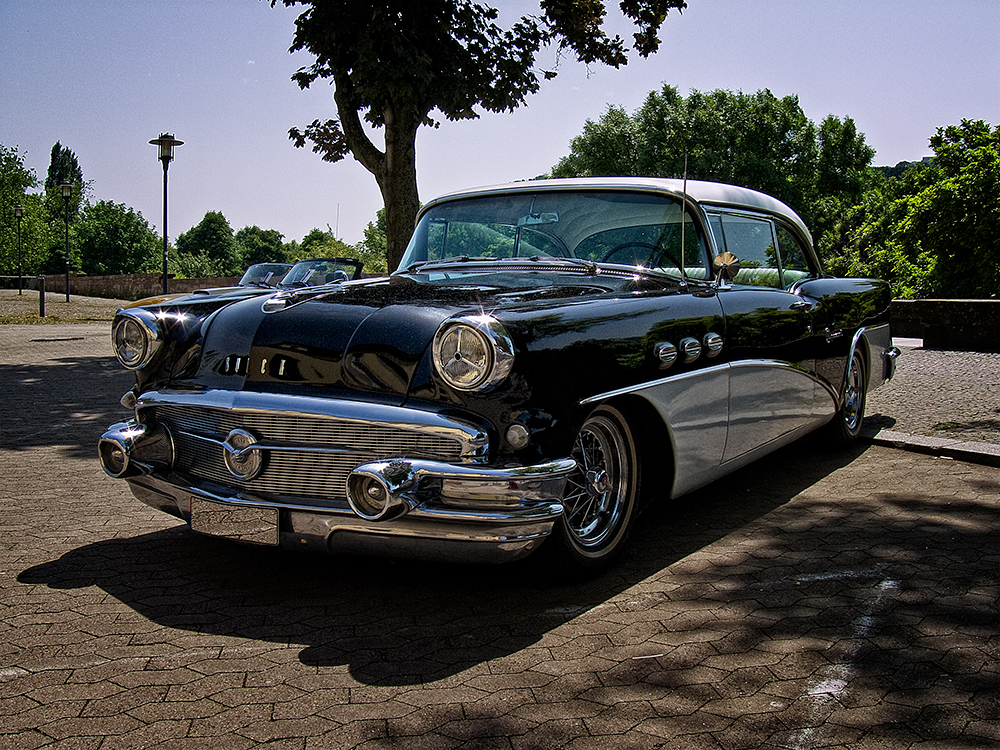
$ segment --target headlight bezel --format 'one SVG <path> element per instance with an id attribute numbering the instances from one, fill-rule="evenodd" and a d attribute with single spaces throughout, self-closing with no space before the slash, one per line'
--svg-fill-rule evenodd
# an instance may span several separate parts
<path id="1" fill-rule="evenodd" d="M 463 316 L 445 321 L 436 332 L 432 345 L 433 359 L 436 372 L 449 387 L 465 392 L 487 391 L 499 385 L 509 374 L 513 367 L 515 355 L 513 341 L 501 323 L 493 316 L 485 315 Z M 477 349 L 481 350 L 480 362 L 466 356 Z"/>
<path id="2" fill-rule="evenodd" d="M 136 370 L 146 367 L 154 360 L 164 340 L 164 333 L 158 319 L 151 311 L 142 308 L 138 309 L 120 310 L 114 320 L 111 333 L 113 351 L 120 364 L 127 369 Z"/>

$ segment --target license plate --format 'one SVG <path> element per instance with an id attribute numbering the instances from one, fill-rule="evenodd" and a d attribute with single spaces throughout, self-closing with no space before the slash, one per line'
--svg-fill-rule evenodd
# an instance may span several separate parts
<path id="1" fill-rule="evenodd" d="M 208 535 L 223 537 L 249 543 L 265 545 L 279 545 L 278 511 L 276 508 L 228 505 L 192 497 L 190 502 L 191 518 L 190 524 L 193 531 Z"/>

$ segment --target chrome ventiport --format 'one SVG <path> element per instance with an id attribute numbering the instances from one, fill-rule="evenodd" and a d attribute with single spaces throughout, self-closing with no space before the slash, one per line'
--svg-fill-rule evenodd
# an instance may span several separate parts
<path id="1" fill-rule="evenodd" d="M 690 363 L 696 360 L 702 354 L 702 345 L 698 340 L 691 337 L 686 337 L 680 341 L 680 348 L 682 355 L 682 359 L 684 363 Z"/>
<path id="2" fill-rule="evenodd" d="M 675 345 L 669 342 L 658 342 L 654 348 L 655 354 L 660 363 L 660 367 L 664 369 L 668 368 L 675 363 L 678 355 L 677 349 Z"/>
<path id="3" fill-rule="evenodd" d="M 706 357 L 712 358 L 718 355 L 722 350 L 724 343 L 722 338 L 718 333 L 710 332 L 703 337 L 703 343 Z"/>

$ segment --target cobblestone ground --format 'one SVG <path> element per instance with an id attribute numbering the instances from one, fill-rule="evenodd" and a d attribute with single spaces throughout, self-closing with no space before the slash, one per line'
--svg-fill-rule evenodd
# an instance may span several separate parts
<path id="1" fill-rule="evenodd" d="M 614 569 L 588 580 L 559 580 L 536 561 L 488 569 L 284 553 L 201 537 L 134 500 L 121 482 L 104 477 L 94 456 L 96 440 L 107 424 L 125 415 L 117 401 L 131 380 L 109 357 L 106 325 L 41 327 L 0 326 L 0 383 L 6 405 L 0 447 L 0 747 L 23 748 L 379 748 L 714 748 L 979 748 L 1000 746 L 999 470 L 870 445 L 833 455 L 808 439 L 676 503 L 657 506 L 641 518 L 628 553 Z"/>
<path id="2" fill-rule="evenodd" d="M 904 348 L 893 380 L 870 394 L 868 401 L 869 423 L 908 434 L 989 443 L 1000 443 L 1000 354 L 926 350 L 919 348 Z"/>

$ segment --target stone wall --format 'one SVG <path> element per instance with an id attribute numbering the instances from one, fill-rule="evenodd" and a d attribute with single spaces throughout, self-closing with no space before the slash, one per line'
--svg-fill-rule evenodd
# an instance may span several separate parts
<path id="1" fill-rule="evenodd" d="M 105 276 L 86 276 L 70 275 L 70 293 L 86 296 L 128 300 L 135 300 L 162 294 L 162 274 L 156 273 Z M 199 289 L 232 286 L 238 282 L 239 277 L 217 277 L 213 278 L 185 279 L 169 278 L 168 289 L 170 293 L 188 293 Z M 46 275 L 45 280 L 46 291 L 52 293 L 65 293 L 65 275 Z"/>
<path id="2" fill-rule="evenodd" d="M 891 316 L 892 332 L 894 336 L 909 338 L 923 338 L 924 348 L 963 351 L 1000 352 L 1000 300 L 946 300 L 924 299 L 920 300 L 897 300 L 892 303 Z"/>

